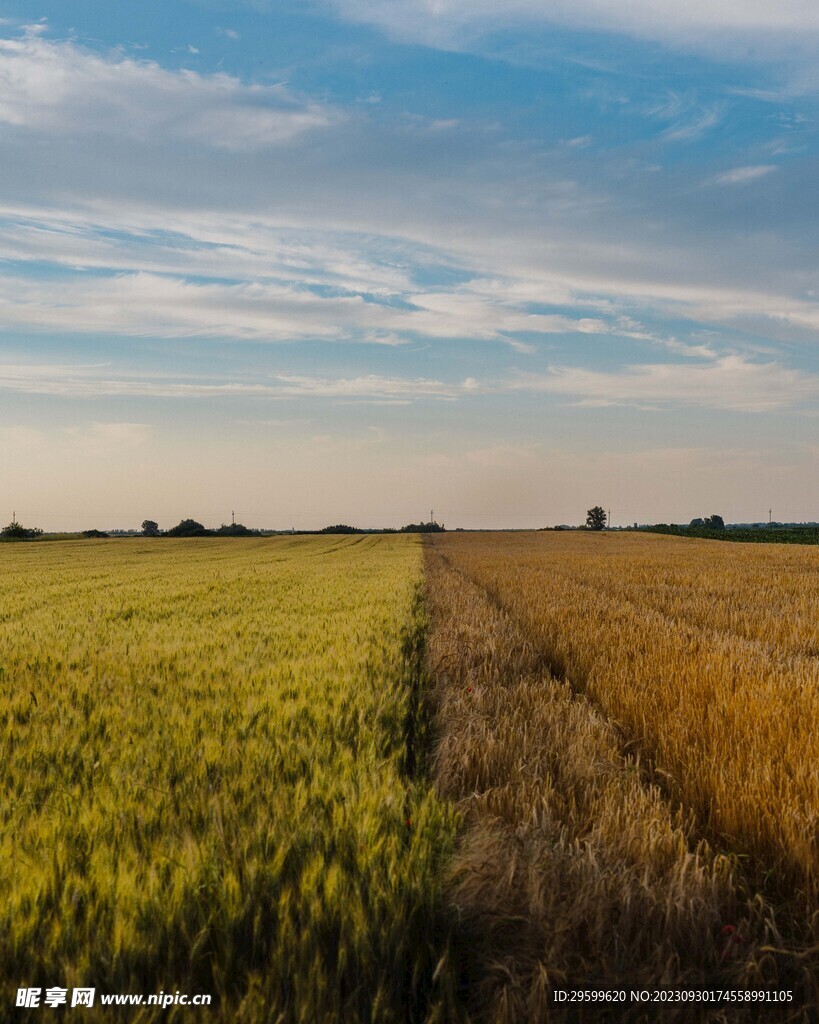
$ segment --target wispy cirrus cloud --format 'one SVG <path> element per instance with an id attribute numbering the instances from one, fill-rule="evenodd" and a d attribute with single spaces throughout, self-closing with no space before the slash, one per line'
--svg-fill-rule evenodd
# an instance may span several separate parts
<path id="1" fill-rule="evenodd" d="M 698 140 L 724 118 L 726 111 L 724 102 L 703 102 L 695 95 L 688 92 L 671 91 L 661 101 L 648 105 L 645 110 L 645 115 L 666 125 L 661 136 L 668 141 L 688 142 Z"/>
<path id="2" fill-rule="evenodd" d="M 428 378 L 410 378 L 371 374 L 352 377 L 327 377 L 292 374 L 279 374 L 248 378 L 181 377 L 168 374 L 141 375 L 117 372 L 107 364 L 8 364 L 0 364 L 0 391 L 79 398 L 121 397 L 182 399 L 231 398 L 287 399 L 296 398 L 336 399 L 340 400 L 451 399 L 475 390 L 475 382 L 450 383 Z"/>
<path id="3" fill-rule="evenodd" d="M 767 176 L 777 169 L 775 165 L 765 164 L 767 165 L 752 165 L 734 168 L 717 175 L 713 180 L 715 184 L 722 185 L 731 185 L 744 184 Z"/>
<path id="4" fill-rule="evenodd" d="M 0 306 L 3 327 L 44 331 L 113 333 L 139 337 L 209 337 L 285 341 L 309 338 L 395 346 L 413 338 L 501 341 L 522 352 L 531 351 L 531 339 L 553 335 L 607 335 L 643 341 L 693 356 L 709 354 L 700 347 L 676 341 L 669 333 L 646 329 L 638 317 L 651 311 L 713 325 L 752 325 L 754 330 L 801 334 L 819 328 L 819 300 L 807 290 L 796 296 L 783 277 L 756 287 L 690 280 L 691 275 L 655 273 L 622 241 L 617 247 L 586 244 L 582 254 L 589 268 L 573 263 L 573 243 L 564 246 L 564 267 L 550 267 L 550 256 L 502 248 L 489 253 L 382 235 L 281 226 L 275 219 L 234 215 L 225 220 L 206 211 L 178 211 L 100 203 L 97 208 L 56 210 L 43 207 L 0 206 L 0 259 L 9 262 L 5 277 L 0 277 Z M 419 289 L 417 276 L 461 277 L 456 286 Z M 748 167 L 725 173 L 740 186 Z M 47 279 L 38 274 L 38 264 L 51 268 Z"/>
<path id="5" fill-rule="evenodd" d="M 57 267 L 110 272 L 146 272 L 250 281 L 256 279 L 296 279 L 302 286 L 319 285 L 379 295 L 394 295 L 412 288 L 411 267 L 419 265 L 451 265 L 452 260 L 443 253 L 395 239 L 374 240 L 368 235 L 294 227 L 262 217 L 235 214 L 229 217 L 205 211 L 174 210 L 143 205 L 125 205 L 91 202 L 80 209 L 0 205 L 0 259 L 22 264 L 47 263 Z"/>
<path id="6" fill-rule="evenodd" d="M 456 0 L 380 0 L 375 4 L 367 0 L 335 0 L 335 6 L 349 16 L 374 21 L 413 24 L 422 18 L 452 25 L 474 22 L 528 23 L 532 21 L 565 21 L 584 24 L 592 21 L 596 26 L 651 26 L 671 32 L 687 27 L 742 30 L 747 29 L 763 32 L 783 30 L 804 31 L 819 31 L 819 11 L 802 0 L 782 0 L 774 6 L 761 0 L 728 0 L 716 5 L 707 0 L 691 0 L 683 6 L 672 0 L 636 0 L 630 4 L 614 7 L 605 0 L 509 0 L 501 6 L 491 0 L 475 0 L 467 6 Z"/>
<path id="7" fill-rule="evenodd" d="M 378 402 L 408 402 L 434 399 L 451 401 L 484 395 L 522 393 L 555 395 L 570 403 L 590 406 L 623 405 L 651 410 L 692 407 L 751 413 L 798 409 L 819 400 L 819 375 L 786 368 L 775 362 L 759 362 L 737 355 L 720 357 L 704 362 L 636 364 L 612 372 L 567 365 L 552 365 L 544 372 L 519 372 L 498 378 L 479 380 L 472 376 L 453 383 L 429 378 L 367 374 L 355 376 L 322 376 L 298 374 L 274 374 L 252 379 L 183 378 L 166 375 L 117 374 L 105 365 L 0 364 L 0 391 L 88 398 L 113 397 L 187 399 L 218 398 L 295 399 Z"/>
<path id="8" fill-rule="evenodd" d="M 430 123 L 461 121 L 464 130 L 423 132 L 424 141 L 361 113 L 345 121 L 335 108 L 268 86 L 247 85 L 230 76 L 166 70 L 156 63 L 89 51 L 70 42 L 49 42 L 40 31 L 2 42 L 8 88 L 0 93 L 0 118 L 9 122 L 5 210 L 0 229 L 0 259 L 100 271 L 100 280 L 53 280 L 43 287 L 33 266 L 30 285 L 19 287 L 20 267 L 12 267 L 3 301 L 4 323 L 41 331 L 90 329 L 139 336 L 354 340 L 396 345 L 408 337 L 498 339 L 523 354 L 533 343 L 526 335 L 640 334 L 622 329 L 619 316 L 642 317 L 641 305 L 694 317 L 701 311 L 728 325 L 758 315 L 759 295 L 773 311 L 777 331 L 803 326 L 814 314 L 802 281 L 811 271 L 793 246 L 782 245 L 781 271 L 773 281 L 767 252 L 746 244 L 747 212 L 703 207 L 718 190 L 689 189 L 698 202 L 670 202 L 664 186 L 645 176 L 631 187 L 628 174 L 583 187 L 539 156 L 512 160 L 487 134 L 487 144 L 471 148 L 469 118 L 432 118 Z M 219 126 L 219 109 L 227 109 L 231 125 L 270 106 L 275 115 L 318 111 L 325 128 L 295 133 L 310 152 L 287 146 L 271 161 L 263 126 L 256 126 L 245 141 Z M 656 109 L 665 133 L 704 134 L 722 110 L 680 88 Z M 769 178 L 784 194 L 782 206 L 795 208 L 808 183 L 788 188 L 784 171 Z M 772 202 L 750 214 L 765 241 L 777 227 L 764 220 Z M 555 148 L 579 165 L 589 156 L 580 144 Z M 747 304 L 710 301 L 717 291 L 739 297 L 743 285 Z M 456 287 L 428 286 L 430 276 L 461 278 Z M 810 231 L 810 219 L 793 212 L 794 234 Z M 493 279 L 501 286 L 493 296 L 471 281 Z M 730 221 L 712 230 L 713 215 Z M 680 282 L 686 282 L 689 296 L 680 300 Z"/>
<path id="9" fill-rule="evenodd" d="M 723 56 L 738 56 L 758 60 L 782 55 L 784 45 L 819 41 L 819 14 L 814 6 L 801 0 L 784 0 L 774 5 L 761 0 L 725 0 L 717 5 L 709 0 L 690 0 L 682 5 L 674 0 L 636 0 L 627 4 L 613 4 L 605 0 L 509 0 L 502 5 L 488 0 L 475 0 L 467 5 L 457 0 L 343 0 L 331 0 L 333 6 L 343 17 L 381 27 L 395 38 L 455 49 L 467 48 L 479 38 L 500 30 L 555 26 L 610 32 L 707 51 L 721 51 Z"/>
<path id="10" fill-rule="evenodd" d="M 45 281 L 19 276 L 0 277 L 0 318 L 7 330 L 12 327 L 80 333 L 111 333 L 139 337 L 206 337 L 284 341 L 304 339 L 345 340 L 395 346 L 410 337 L 437 338 L 467 338 L 486 341 L 503 341 L 524 352 L 532 349 L 516 335 L 617 333 L 618 325 L 603 318 L 532 312 L 511 301 L 470 291 L 468 284 L 461 289 L 418 292 L 405 286 L 398 305 L 390 297 L 366 299 L 360 292 L 322 294 L 295 279 L 277 282 L 248 280 L 238 283 L 191 281 L 174 276 L 141 272 L 106 275 L 75 274 Z"/>

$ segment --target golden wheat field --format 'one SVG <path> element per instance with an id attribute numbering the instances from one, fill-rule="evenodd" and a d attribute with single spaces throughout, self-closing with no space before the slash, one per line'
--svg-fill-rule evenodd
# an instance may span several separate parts
<path id="1" fill-rule="evenodd" d="M 17 986 L 97 986 L 96 1008 L 73 1010 L 88 1019 L 336 1022 L 446 1019 L 446 993 L 431 978 L 446 950 L 446 928 L 439 924 L 442 869 L 452 841 L 453 817 L 427 787 L 416 785 L 424 736 L 419 691 L 421 546 L 411 538 L 335 538 L 98 542 L 0 546 L 0 695 L 2 808 L 0 965 L 6 994 L 0 1016 L 19 1020 L 12 998 Z M 208 1010 L 101 1008 L 100 993 L 178 992 L 211 994 Z"/>
<path id="2" fill-rule="evenodd" d="M 817 654 L 819 551 L 779 546 L 722 544 L 654 536 L 543 532 L 435 537 L 427 548 L 428 664 L 437 708 L 435 773 L 440 793 L 456 801 L 465 824 L 449 878 L 450 898 L 458 910 L 458 948 L 469 951 L 462 969 L 470 980 L 465 999 L 474 1019 L 504 1023 L 560 1017 L 551 995 L 560 985 L 650 985 L 791 988 L 795 1005 L 678 1009 L 679 1019 L 737 1020 L 810 1019 L 817 989 L 817 824 L 819 820 Z"/>

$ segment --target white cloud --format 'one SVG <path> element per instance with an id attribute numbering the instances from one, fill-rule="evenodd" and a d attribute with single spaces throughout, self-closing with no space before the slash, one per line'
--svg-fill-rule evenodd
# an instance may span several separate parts
<path id="1" fill-rule="evenodd" d="M 138 61 L 115 52 L 104 56 L 84 49 L 72 42 L 52 42 L 31 31 L 21 37 L 0 39 L 0 124 L 64 136 L 105 135 L 110 138 L 129 137 L 152 144 L 158 141 L 195 142 L 227 150 L 256 150 L 287 142 L 307 132 L 326 127 L 340 119 L 340 113 L 325 106 L 301 99 L 279 86 L 246 85 L 226 74 L 203 75 L 189 70 L 169 71 L 152 61 Z"/>
<path id="2" fill-rule="evenodd" d="M 106 271 L 104 280 L 92 274 L 23 281 L 19 271 L 0 285 L 2 323 L 24 329 L 285 340 L 316 338 L 398 345 L 409 336 L 503 341 L 519 351 L 531 350 L 531 340 L 518 335 L 606 334 L 670 346 L 669 340 L 621 318 L 666 313 L 747 328 L 803 334 L 819 325 L 819 303 L 807 297 L 804 282 L 812 272 L 794 239 L 770 224 L 754 224 L 760 245 L 749 244 L 748 224 L 716 229 L 703 212 L 670 203 L 667 186 L 649 184 L 637 202 L 603 177 L 596 180 L 594 196 L 538 161 L 526 171 L 526 159 L 511 161 L 490 143 L 473 164 L 453 141 L 441 166 L 416 159 L 412 142 L 382 144 L 386 125 L 362 118 L 341 124 L 334 111 L 320 107 L 329 129 L 304 161 L 301 149 L 271 160 L 269 152 L 213 152 L 213 146 L 263 145 L 254 125 L 257 112 L 269 102 L 275 114 L 318 109 L 277 88 L 245 86 L 233 78 L 163 70 L 156 64 L 100 55 L 31 35 L 0 44 L 1 116 L 19 123 L 4 139 L 6 166 L 19 180 L 4 183 L 4 223 L 0 224 L 0 258 Z M 700 130 L 709 111 L 684 91 L 654 111 L 668 133 Z M 414 279 L 419 267 L 430 281 L 438 271 L 458 271 L 468 284 L 420 290 Z M 740 184 L 747 167 L 724 171 L 722 184 Z M 582 146 L 563 146 L 559 160 L 584 159 Z M 172 140 L 186 137 L 182 156 Z M 136 133 L 126 145 L 118 132 Z M 771 261 L 770 238 L 780 247 Z"/>
<path id="3" fill-rule="evenodd" d="M 429 399 L 453 399 L 467 391 L 475 393 L 475 383 L 453 384 L 426 378 L 407 378 L 370 374 L 354 377 L 325 377 L 279 374 L 265 378 L 222 380 L 211 378 L 182 379 L 168 375 L 139 376 L 117 373 L 105 365 L 35 364 L 0 364 L 0 391 L 81 398 L 116 397 L 137 397 L 183 399 L 238 397 L 280 399 L 305 398 L 378 401 Z M 128 429 L 144 426 L 129 424 Z"/>
<path id="4" fill-rule="evenodd" d="M 233 285 L 192 284 L 179 279 L 143 273 L 102 277 L 83 277 L 53 283 L 11 278 L 0 279 L 0 318 L 7 328 L 13 326 L 86 333 L 111 333 L 135 336 L 256 338 L 267 340 L 289 340 L 307 337 L 340 338 L 345 334 L 343 324 L 352 322 L 363 303 L 358 297 L 323 300 L 308 292 L 289 287 L 253 283 Z"/>
<path id="5" fill-rule="evenodd" d="M 738 356 L 726 356 L 705 364 L 649 364 L 630 366 L 615 372 L 604 372 L 575 367 L 553 367 L 544 375 L 524 374 L 513 387 L 573 397 L 585 405 L 634 405 L 650 408 L 660 406 L 686 406 L 750 412 L 764 412 L 791 408 L 819 399 L 819 376 L 785 368 L 775 363 L 756 363 Z"/>
<path id="6" fill-rule="evenodd" d="M 401 296 L 411 308 L 366 300 L 359 294 L 321 296 L 295 281 L 272 283 L 252 280 L 239 284 L 189 282 L 173 276 L 136 272 L 112 276 L 78 275 L 44 281 L 26 277 L 0 277 L 0 320 L 5 326 L 82 333 L 111 333 L 134 336 L 203 337 L 289 341 L 302 339 L 349 340 L 391 346 L 401 343 L 408 335 L 432 338 L 464 337 L 480 340 L 504 340 L 519 351 L 533 351 L 530 346 L 514 338 L 514 333 L 553 334 L 561 333 L 598 334 L 616 333 L 616 328 L 601 318 L 529 313 L 509 303 L 464 290 L 415 293 L 408 290 Z"/>
<path id="7" fill-rule="evenodd" d="M 664 139 L 672 141 L 693 141 L 698 139 L 722 120 L 726 113 L 725 103 L 712 101 L 703 103 L 695 91 L 687 90 L 669 90 L 661 100 L 646 106 L 643 112 L 647 117 L 666 123 L 666 127 L 662 134 Z"/>
<path id="8" fill-rule="evenodd" d="M 18 124 L 3 139 L 5 216 L 0 228 L 0 258 L 87 268 L 125 276 L 63 280 L 21 286 L 19 276 L 0 286 L 4 323 L 53 331 L 92 329 L 159 336 L 201 335 L 279 340 L 312 337 L 398 344 L 410 333 L 429 338 L 465 337 L 504 341 L 519 350 L 532 342 L 519 334 L 602 333 L 654 340 L 648 331 L 622 329 L 619 314 L 642 317 L 645 309 L 730 323 L 756 315 L 776 320 L 776 330 L 805 330 L 819 315 L 819 305 L 804 298 L 804 278 L 813 270 L 789 240 L 771 224 L 754 225 L 765 246 L 748 245 L 748 225 L 717 231 L 702 212 L 671 203 L 666 185 L 649 183 L 637 202 L 603 174 L 584 189 L 544 162 L 548 156 L 510 158 L 490 140 L 477 157 L 461 140 L 468 132 L 454 132 L 440 165 L 418 156 L 416 142 L 374 114 L 341 121 L 334 110 L 295 98 L 281 88 L 246 86 L 231 77 L 164 70 L 156 64 L 94 53 L 32 35 L 0 43 L 0 118 Z M 327 127 L 307 152 L 295 147 L 271 160 L 257 122 L 259 112 L 290 118 L 318 116 Z M 710 110 L 684 91 L 654 110 L 667 132 L 701 131 Z M 419 266 L 430 281 L 438 270 L 458 270 L 470 284 L 420 290 L 413 279 Z M 563 146 L 558 161 L 586 160 L 582 146 Z M 773 235 L 780 245 L 776 277 L 771 277 L 768 242 Z M 397 297 L 415 308 L 381 301 Z"/>
<path id="9" fill-rule="evenodd" d="M 683 43 L 703 49 L 715 49 L 721 45 L 747 53 L 750 38 L 757 42 L 756 54 L 763 53 L 778 39 L 804 40 L 805 35 L 819 36 L 819 8 L 810 0 L 722 0 L 718 4 L 711 0 L 637 0 L 617 4 L 607 0 L 507 0 L 502 4 L 487 0 L 404 0 L 333 0 L 334 6 L 344 17 L 384 27 L 394 37 L 454 48 L 468 45 L 476 36 L 499 29 L 536 25 L 560 25 L 628 34 L 647 39 Z"/>
<path id="10" fill-rule="evenodd" d="M 700 110 L 691 119 L 682 120 L 672 125 L 664 131 L 663 137 L 671 141 L 694 141 L 699 139 L 710 129 L 718 124 L 723 116 L 721 109 L 715 108 Z"/>
<path id="11" fill-rule="evenodd" d="M 377 398 L 381 399 L 400 398 L 454 398 L 463 392 L 463 386 L 459 384 L 452 385 L 430 379 L 389 377 L 370 374 L 354 378 L 324 378 L 290 375 L 281 375 L 277 378 L 281 383 L 278 389 L 279 394 L 329 398 Z"/>
<path id="12" fill-rule="evenodd" d="M 348 291 L 390 296 L 412 288 L 409 266 L 413 263 L 444 259 L 440 253 L 420 252 L 418 246 L 386 238 L 374 245 L 372 237 L 331 231 L 301 230 L 240 214 L 226 215 L 159 208 L 96 203 L 83 212 L 60 211 L 39 207 L 0 205 L 0 259 L 45 262 L 65 267 L 112 271 L 132 271 L 234 278 L 247 281 L 262 278 L 292 279 L 302 285 L 327 285 Z"/>
<path id="13" fill-rule="evenodd" d="M 554 365 L 544 373 L 517 373 L 510 377 L 480 381 L 472 377 L 453 383 L 427 378 L 368 374 L 344 377 L 280 374 L 250 379 L 179 378 L 168 375 L 140 376 L 113 372 L 109 366 L 0 364 L 0 391 L 85 398 L 109 396 L 185 399 L 236 397 L 267 399 L 315 399 L 390 404 L 432 399 L 452 400 L 491 393 L 506 394 L 517 392 L 552 394 L 586 406 L 626 405 L 644 408 L 695 407 L 757 413 L 798 408 L 819 399 L 819 375 L 785 368 L 775 363 L 753 362 L 739 356 L 725 356 L 706 363 L 659 363 L 632 365 L 610 373 L 576 366 Z M 505 449 L 494 445 L 485 459 L 496 460 Z M 532 446 L 515 447 L 515 459 L 526 457 Z M 295 420 L 259 420 L 280 426 Z"/>
<path id="14" fill-rule="evenodd" d="M 397 322 L 403 322 L 407 329 L 429 337 L 467 337 L 491 340 L 515 333 L 557 334 L 562 333 L 609 333 L 612 327 L 604 321 L 594 318 L 574 318 L 563 315 L 531 313 L 516 309 L 512 303 L 488 300 L 479 294 L 472 294 L 468 285 L 458 292 L 434 292 L 408 295 L 407 298 L 417 309 L 397 318 Z"/>
<path id="15" fill-rule="evenodd" d="M 285 227 L 273 219 L 97 202 L 96 208 L 73 212 L 0 204 L 0 258 L 107 272 L 53 276 L 47 281 L 19 272 L 0 279 L 0 311 L 5 327 L 154 336 L 202 336 L 282 341 L 311 337 L 395 346 L 414 336 L 436 339 L 460 337 L 504 342 L 525 352 L 529 343 L 515 335 L 591 334 L 627 337 L 695 357 L 713 354 L 710 348 L 689 345 L 645 328 L 632 312 L 640 309 L 709 323 L 804 333 L 819 329 L 819 301 L 807 291 L 789 294 L 787 275 L 742 287 L 721 284 L 717 271 L 698 282 L 687 269 L 685 253 L 680 252 L 677 274 L 651 267 L 637 247 L 571 241 L 537 251 L 523 238 L 496 239 L 490 252 L 460 238 L 451 247 L 435 246 L 436 236 L 420 231 L 426 241 L 351 232 Z M 434 273 L 456 270 L 470 279 L 457 287 L 418 291 L 412 278 L 418 266 Z M 539 311 L 550 306 L 562 307 L 560 314 Z M 762 251 L 746 245 L 745 254 Z"/>
<path id="16" fill-rule="evenodd" d="M 720 174 L 713 179 L 716 184 L 725 185 L 742 184 L 759 179 L 768 175 L 776 169 L 775 165 L 752 165 L 748 166 L 738 167 Z"/>

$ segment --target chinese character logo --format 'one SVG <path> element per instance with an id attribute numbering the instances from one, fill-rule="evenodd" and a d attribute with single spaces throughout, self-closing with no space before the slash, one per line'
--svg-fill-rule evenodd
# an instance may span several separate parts
<path id="1" fill-rule="evenodd" d="M 45 1004 L 53 1008 L 65 1004 L 67 1000 L 67 988 L 52 987 L 46 989 Z"/>
<path id="2" fill-rule="evenodd" d="M 19 988 L 17 992 L 17 999 L 16 1003 L 17 1007 L 38 1007 L 40 1003 L 41 988 Z"/>
<path id="3" fill-rule="evenodd" d="M 74 988 L 72 995 L 71 1007 L 84 1006 L 91 1007 L 94 1003 L 95 988 Z"/>

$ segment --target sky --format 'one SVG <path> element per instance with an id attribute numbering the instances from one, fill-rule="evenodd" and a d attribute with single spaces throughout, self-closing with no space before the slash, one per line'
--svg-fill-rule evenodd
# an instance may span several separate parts
<path id="1" fill-rule="evenodd" d="M 718 512 L 728 521 L 819 520 L 819 250 L 818 246 L 819 8 L 810 0 L 631 0 L 471 0 L 147 0 L 139 4 L 82 0 L 3 0 L 0 35 L 0 518 L 52 530 L 137 527 L 148 517 L 166 528 L 190 516 L 212 527 L 235 519 L 257 527 L 396 526 L 434 516 L 449 528 L 525 528 L 583 521 L 592 504 L 611 509 L 612 523 L 680 522 Z"/>

